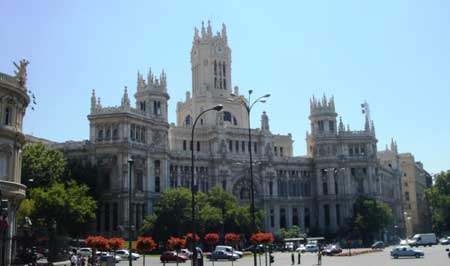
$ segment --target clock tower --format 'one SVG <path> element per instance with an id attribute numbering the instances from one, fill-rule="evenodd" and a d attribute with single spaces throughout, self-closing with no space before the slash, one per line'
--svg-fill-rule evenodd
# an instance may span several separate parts
<path id="1" fill-rule="evenodd" d="M 229 97 L 232 91 L 231 78 L 231 50 L 228 45 L 227 40 L 226 26 L 222 23 L 222 30 L 213 35 L 209 20 L 206 30 L 203 21 L 202 23 L 201 34 L 196 27 L 195 31 L 191 53 L 192 88 L 193 98 L 205 96 L 220 97 Z"/>

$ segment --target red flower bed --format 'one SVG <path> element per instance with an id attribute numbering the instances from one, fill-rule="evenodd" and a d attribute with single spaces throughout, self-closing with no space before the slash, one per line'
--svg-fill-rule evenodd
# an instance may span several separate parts
<path id="1" fill-rule="evenodd" d="M 209 233 L 205 235 L 204 239 L 205 243 L 209 245 L 213 245 L 217 243 L 219 240 L 219 235 L 216 233 Z"/>
<path id="2" fill-rule="evenodd" d="M 118 250 L 123 248 L 125 244 L 125 240 L 121 238 L 112 238 L 108 240 L 108 243 L 111 250 Z"/>
<path id="3" fill-rule="evenodd" d="M 108 239 L 107 239 L 102 236 L 89 236 L 86 240 L 86 245 L 94 250 L 106 251 L 110 249 Z"/>
<path id="4" fill-rule="evenodd" d="M 156 248 L 156 244 L 154 240 L 150 237 L 138 237 L 136 244 L 136 249 L 142 253 L 144 254 L 152 251 Z"/>
<path id="5" fill-rule="evenodd" d="M 273 242 L 274 241 L 274 237 L 273 237 L 272 233 L 266 233 L 260 232 L 262 233 L 257 233 L 252 235 L 250 239 L 253 244 L 269 244 Z"/>
<path id="6" fill-rule="evenodd" d="M 174 237 L 170 237 L 167 242 L 169 249 L 174 250 L 179 250 L 185 247 L 186 243 L 186 240 L 181 238 Z"/>

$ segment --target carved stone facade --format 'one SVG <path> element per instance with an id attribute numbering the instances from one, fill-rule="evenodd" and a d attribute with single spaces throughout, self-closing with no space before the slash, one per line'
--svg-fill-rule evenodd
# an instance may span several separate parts
<path id="1" fill-rule="evenodd" d="M 0 219 L 8 219 L 8 229 L 4 232 L 0 232 L 2 236 L 6 233 L 5 265 L 10 265 L 10 260 L 14 254 L 12 238 L 16 235 L 17 229 L 17 223 L 22 221 L 16 221 L 17 211 L 21 200 L 25 198 L 25 193 L 26 187 L 21 184 L 21 178 L 22 148 L 25 143 L 25 137 L 22 131 L 22 123 L 25 111 L 30 101 L 26 88 L 26 66 L 28 62 L 24 60 L 20 62 L 20 66 L 16 65 L 18 69 L 15 76 L 0 73 L 0 186 L 2 205 L 7 208 L 7 212 L 2 211 Z M 1 254 L 0 255 L 0 261 L 2 261 Z"/>
<path id="2" fill-rule="evenodd" d="M 163 190 L 173 187 L 190 187 L 190 148 L 195 149 L 196 167 L 196 181 L 200 191 L 207 192 L 214 186 L 221 186 L 236 197 L 242 203 L 249 203 L 250 198 L 249 175 L 249 150 L 252 149 L 254 160 L 255 193 L 256 205 L 265 211 L 264 226 L 266 231 L 277 232 L 280 228 L 298 225 L 305 232 L 337 233 L 346 226 L 353 213 L 353 201 L 360 195 L 366 195 L 389 204 L 393 210 L 396 226 L 402 223 L 400 175 L 393 169 L 380 164 L 377 154 L 377 141 L 371 117 L 366 114 L 366 124 L 363 131 L 352 131 L 337 120 L 334 98 L 311 99 L 310 114 L 311 133 L 307 133 L 307 156 L 293 156 L 292 135 L 280 135 L 272 133 L 267 113 L 262 113 L 260 126 L 251 129 L 252 143 L 248 143 L 248 117 L 246 109 L 239 100 L 240 94 L 237 85 L 232 91 L 231 76 L 231 50 L 228 45 L 225 24 L 220 33 L 213 35 L 209 22 L 206 28 L 202 25 L 201 34 L 196 28 L 191 52 L 192 92 L 187 92 L 185 100 L 177 103 L 176 124 L 169 125 L 167 118 L 168 93 L 166 75 L 163 71 L 157 79 L 150 70 L 146 80 L 138 73 L 134 108 L 130 103 L 126 88 L 120 106 L 112 107 L 103 107 L 93 91 L 91 101 L 91 111 L 88 117 L 90 124 L 90 141 L 65 143 L 53 145 L 72 156 L 84 156 L 99 166 L 104 192 L 101 197 L 97 230 L 104 234 L 121 234 L 120 230 L 128 223 L 128 207 L 133 207 L 132 223 L 139 227 L 144 216 L 150 214 L 155 201 Z M 128 202 L 128 177 L 127 160 L 130 156 L 135 160 L 133 194 L 133 203 Z M 194 143 L 191 143 L 192 123 L 199 113 L 218 104 L 225 106 L 221 112 L 207 112 L 197 123 Z M 388 230 L 393 235 L 393 226 Z"/>

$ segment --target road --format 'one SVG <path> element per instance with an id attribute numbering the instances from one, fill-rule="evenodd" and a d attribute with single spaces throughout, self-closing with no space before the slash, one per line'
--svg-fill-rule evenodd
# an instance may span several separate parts
<path id="1" fill-rule="evenodd" d="M 425 257 L 420 259 L 412 258 L 408 258 L 392 259 L 389 254 L 391 248 L 386 248 L 384 251 L 380 252 L 365 254 L 349 257 L 332 257 L 322 256 L 322 265 L 345 266 L 387 266 L 391 265 L 400 266 L 450 266 L 450 259 L 445 251 L 446 248 L 450 248 L 450 246 L 445 246 L 437 245 L 437 246 L 422 248 L 418 248 L 425 252 Z M 204 266 L 253 266 L 253 256 L 245 256 L 245 257 L 234 262 L 226 261 L 212 262 L 208 260 L 205 260 Z M 290 253 L 282 253 L 278 252 L 274 253 L 275 261 L 271 266 L 287 266 L 291 265 L 291 257 Z M 303 254 L 301 258 L 301 265 L 313 266 L 317 265 L 317 254 Z M 163 265 L 156 256 L 146 256 L 145 265 L 148 266 Z M 138 260 L 133 262 L 133 266 L 143 266 L 143 261 L 142 257 Z M 128 266 L 128 261 L 121 261 L 117 266 Z M 184 263 L 179 263 L 180 266 L 188 266 L 192 263 L 188 261 Z M 265 266 L 265 261 L 264 256 L 261 256 L 261 266 Z M 168 266 L 176 266 L 176 263 L 167 263 Z M 297 266 L 297 257 L 295 257 L 296 261 L 295 262 Z M 259 266 L 259 257 L 258 259 L 258 266 Z"/>

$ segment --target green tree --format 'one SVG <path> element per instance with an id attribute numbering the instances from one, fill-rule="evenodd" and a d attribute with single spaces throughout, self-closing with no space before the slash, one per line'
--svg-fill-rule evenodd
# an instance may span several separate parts
<path id="1" fill-rule="evenodd" d="M 295 238 L 300 237 L 301 233 L 301 232 L 299 227 L 294 225 L 290 228 L 286 230 L 285 228 L 280 228 L 279 231 L 278 235 L 283 239 L 290 238 Z"/>
<path id="2" fill-rule="evenodd" d="M 352 222 L 352 229 L 362 238 L 363 242 L 367 244 L 376 235 L 382 230 L 392 223 L 392 210 L 387 204 L 383 203 L 377 203 L 374 199 L 363 196 L 359 196 L 355 202 L 354 207 L 354 216 Z"/>
<path id="3" fill-rule="evenodd" d="M 447 172 L 442 172 L 436 175 L 435 176 L 434 182 L 433 186 L 425 191 L 425 197 L 432 210 L 432 221 L 433 229 L 436 233 L 440 234 L 450 232 L 450 170 L 447 170 Z"/>
<path id="4" fill-rule="evenodd" d="M 60 181 L 65 170 L 66 165 L 66 161 L 63 154 L 59 151 L 46 148 L 43 144 L 37 143 L 39 144 L 31 144 L 24 147 L 22 158 L 22 174 L 21 179 L 23 184 L 27 185 L 27 187 L 44 187 L 49 186 L 56 182 Z"/>

